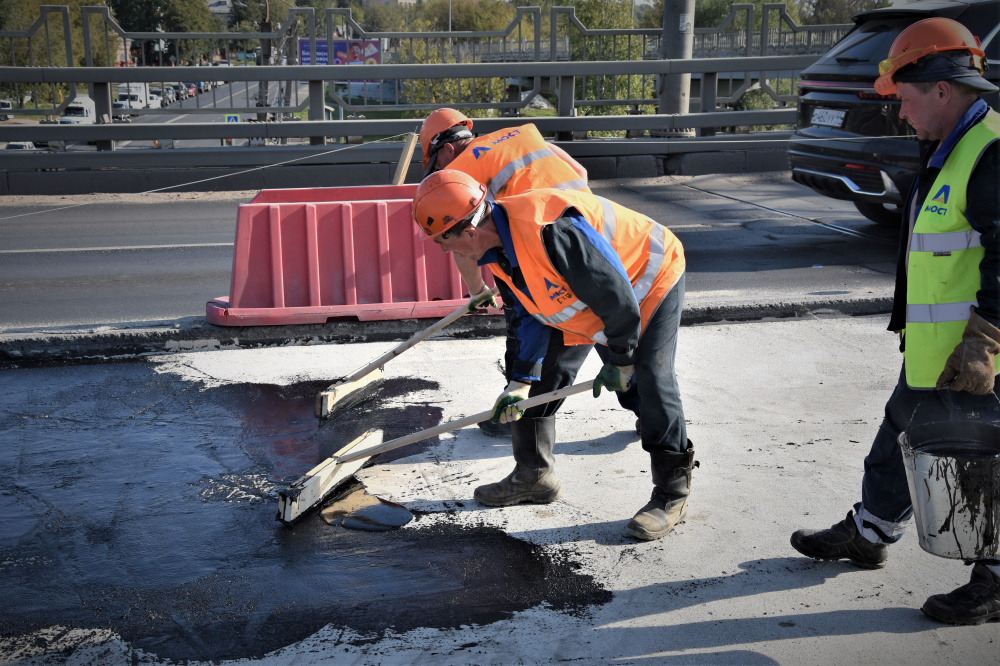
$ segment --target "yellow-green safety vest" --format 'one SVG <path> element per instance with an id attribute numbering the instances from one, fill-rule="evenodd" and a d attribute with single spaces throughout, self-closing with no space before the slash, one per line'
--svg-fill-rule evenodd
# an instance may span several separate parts
<path id="1" fill-rule="evenodd" d="M 948 358 L 960 341 L 970 315 L 970 306 L 977 306 L 977 294 L 981 287 L 980 264 L 985 255 L 978 232 L 971 227 L 966 216 L 969 179 L 982 154 L 990 144 L 1000 138 L 1000 115 L 991 109 L 985 118 L 970 128 L 952 149 L 924 201 L 915 221 L 908 248 L 907 295 L 904 362 L 907 386 L 916 389 L 934 389 Z"/>

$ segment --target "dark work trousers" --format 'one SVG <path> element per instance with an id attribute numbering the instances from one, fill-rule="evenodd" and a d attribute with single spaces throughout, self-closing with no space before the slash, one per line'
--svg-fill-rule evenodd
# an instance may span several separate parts
<path id="1" fill-rule="evenodd" d="M 902 453 L 898 441 L 899 435 L 913 425 L 932 422 L 962 420 L 973 420 L 1000 423 L 1000 407 L 994 394 L 980 396 L 961 391 L 941 390 L 916 390 L 906 386 L 905 369 L 900 372 L 896 387 L 885 406 L 884 417 L 864 464 L 864 476 L 862 482 L 862 502 L 864 509 L 887 523 L 903 524 L 913 513 Z M 890 541 L 898 540 L 898 536 L 890 537 Z"/>
<path id="2" fill-rule="evenodd" d="M 636 387 L 642 408 L 640 414 L 643 448 L 648 451 L 685 452 L 688 447 L 684 414 L 675 372 L 676 347 L 685 290 L 685 278 L 683 273 L 678 282 L 661 301 L 640 338 L 635 359 L 635 368 L 632 380 Z M 575 380 L 578 370 L 592 349 L 591 345 L 564 345 L 561 331 L 553 329 L 541 372 L 541 381 L 532 384 L 530 397 L 571 385 Z M 525 417 L 537 418 L 556 414 L 563 401 L 559 400 L 525 410 Z"/>

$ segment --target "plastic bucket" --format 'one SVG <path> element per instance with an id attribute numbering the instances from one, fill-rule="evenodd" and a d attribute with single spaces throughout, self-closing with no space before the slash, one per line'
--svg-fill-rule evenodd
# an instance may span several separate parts
<path id="1" fill-rule="evenodd" d="M 1000 550 L 1000 425 L 973 421 L 946 421 L 913 426 L 899 435 L 898 441 L 902 452 L 920 545 L 927 552 L 945 558 L 972 560 L 995 558 Z"/>

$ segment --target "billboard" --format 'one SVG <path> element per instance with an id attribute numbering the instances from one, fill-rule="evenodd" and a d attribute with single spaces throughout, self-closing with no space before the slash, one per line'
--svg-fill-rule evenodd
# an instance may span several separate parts
<path id="1" fill-rule="evenodd" d="M 316 39 L 316 64 L 320 65 L 365 64 L 381 64 L 380 40 L 336 40 L 332 42 L 332 50 L 326 40 Z M 313 65 L 310 49 L 309 39 L 299 39 L 299 63 L 303 65 Z"/>

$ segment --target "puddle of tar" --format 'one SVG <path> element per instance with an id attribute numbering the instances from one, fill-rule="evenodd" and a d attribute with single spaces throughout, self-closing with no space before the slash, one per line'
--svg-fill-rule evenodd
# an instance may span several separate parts
<path id="1" fill-rule="evenodd" d="M 582 613 L 612 596 L 568 559 L 540 549 L 494 528 L 472 528 L 449 524 L 374 532 L 331 528 L 315 511 L 290 528 L 276 521 L 276 482 L 289 482 L 369 428 L 383 428 L 388 439 L 438 424 L 442 412 L 432 404 L 390 408 L 371 401 L 322 425 L 313 415 L 313 399 L 329 382 L 308 382 L 291 386 L 235 385 L 209 389 L 154 371 L 145 363 L 0 371 L 0 597 L 0 636 L 18 636 L 51 626 L 112 629 L 133 646 L 171 661 L 254 658 L 309 636 L 324 625 L 347 626 L 362 634 L 490 623 L 544 603 L 559 612 Z M 413 379 L 382 385 L 382 399 L 434 386 Z M 424 442 L 383 455 L 379 463 L 411 454 L 433 443 Z"/>
<path id="2" fill-rule="evenodd" d="M 331 525 L 339 525 L 349 529 L 368 531 L 385 531 L 402 527 L 413 519 L 413 514 L 401 505 L 368 494 L 359 484 L 336 498 L 320 512 L 321 518 Z"/>

